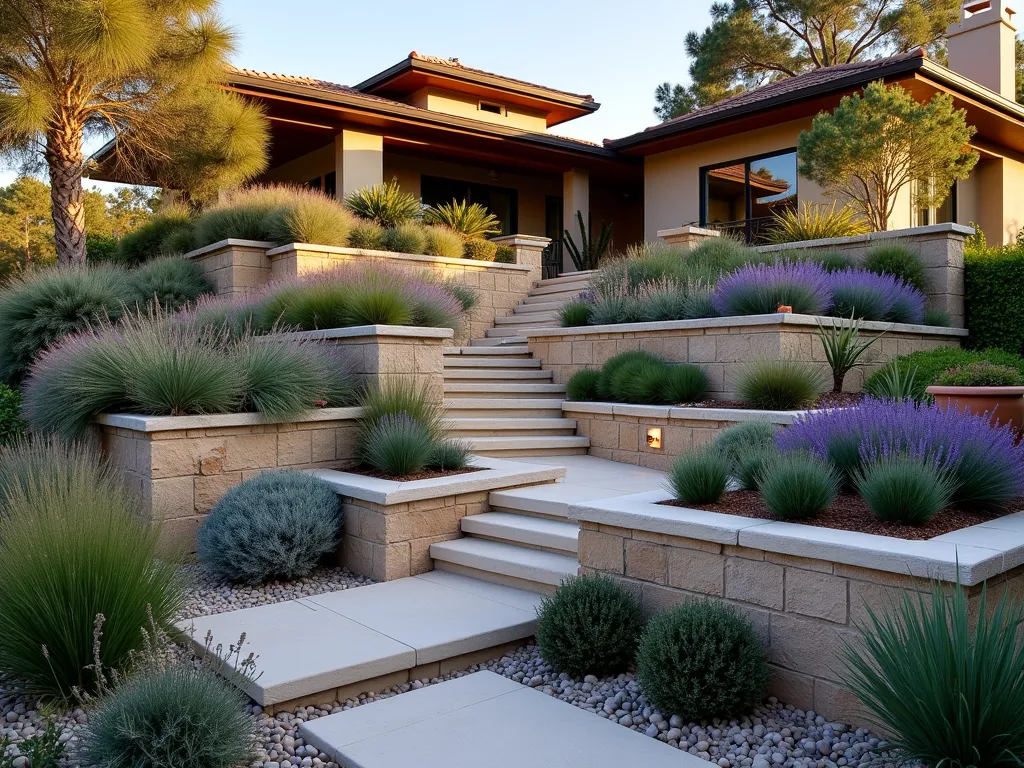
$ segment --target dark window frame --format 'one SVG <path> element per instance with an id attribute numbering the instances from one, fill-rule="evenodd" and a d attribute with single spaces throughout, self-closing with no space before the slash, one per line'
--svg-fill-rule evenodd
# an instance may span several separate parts
<path id="1" fill-rule="evenodd" d="M 507 224 L 510 234 L 516 234 L 518 230 L 519 210 L 519 189 L 512 187 L 505 187 L 432 174 L 421 174 L 420 180 L 421 190 L 421 201 L 428 203 L 427 196 L 423 194 L 424 187 L 447 185 L 463 185 L 464 193 L 454 193 L 454 199 L 462 199 L 470 203 L 482 201 L 473 192 L 485 193 L 488 198 L 492 191 L 509 196 L 510 203 L 509 220 Z M 452 197 L 444 196 L 434 200 L 432 204 L 446 203 L 451 201 Z"/>
<path id="2" fill-rule="evenodd" d="M 728 161 L 700 167 L 699 172 L 699 218 L 700 226 L 705 227 L 709 225 L 707 212 L 708 204 L 708 173 L 717 169 L 730 167 L 743 164 L 744 168 L 744 204 L 745 238 L 747 242 L 752 242 L 752 224 L 753 202 L 749 180 L 752 164 L 758 161 L 791 154 L 795 156 L 797 172 L 795 176 L 793 194 L 798 205 L 799 201 L 799 160 L 796 146 L 785 149 L 752 155 Z"/>

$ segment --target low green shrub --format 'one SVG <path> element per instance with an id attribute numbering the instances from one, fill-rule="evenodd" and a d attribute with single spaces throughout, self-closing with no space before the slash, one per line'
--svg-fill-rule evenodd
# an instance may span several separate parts
<path id="1" fill-rule="evenodd" d="M 244 400 L 241 410 L 261 413 L 269 418 L 283 421 L 297 417 L 319 403 L 330 403 L 335 407 L 353 405 L 357 397 L 357 382 L 348 371 L 348 366 L 330 352 L 313 345 L 266 337 L 261 339 L 247 339 L 239 345 L 237 358 L 245 385 Z"/>
<path id="2" fill-rule="evenodd" d="M 408 221 L 389 227 L 384 228 L 381 244 L 383 249 L 391 252 L 413 254 L 424 254 L 427 249 L 428 239 L 424 227 L 416 222 Z"/>
<path id="3" fill-rule="evenodd" d="M 609 359 L 599 371 L 587 372 L 578 380 L 581 385 L 585 383 L 585 388 L 576 388 L 576 393 L 590 400 L 601 400 L 643 404 L 674 404 L 699 401 L 705 396 L 708 386 L 707 376 L 700 367 L 687 363 L 672 365 L 658 357 L 643 351 L 621 353 Z"/>
<path id="4" fill-rule="evenodd" d="M 736 384 L 740 399 L 753 408 L 767 410 L 792 410 L 806 407 L 813 403 L 822 389 L 823 378 L 818 368 L 795 360 L 782 359 L 756 361 L 747 365 L 737 377 Z"/>
<path id="5" fill-rule="evenodd" d="M 20 439 L 25 433 L 26 425 L 21 415 L 21 405 L 22 399 L 20 390 L 0 383 L 0 446 L 8 445 Z"/>
<path id="6" fill-rule="evenodd" d="M 538 612 L 536 635 L 541 657 L 556 669 L 578 679 L 590 673 L 599 677 L 625 672 L 634 659 L 645 622 L 639 601 L 627 590 L 607 577 L 569 576 L 553 595 L 544 598 Z"/>
<path id="7" fill-rule="evenodd" d="M 117 262 L 118 239 L 112 236 L 94 233 L 87 233 L 86 238 L 86 261 L 91 264 L 106 263 Z"/>
<path id="8" fill-rule="evenodd" d="M 423 471 L 429 465 L 435 446 L 435 442 L 426 426 L 404 412 L 392 415 L 385 415 L 378 419 L 368 431 L 361 446 L 360 455 L 362 463 L 379 471 L 390 477 L 406 477 Z"/>
<path id="9" fill-rule="evenodd" d="M 497 254 L 497 245 L 491 241 L 480 239 L 470 239 L 465 241 L 463 248 L 463 257 L 469 259 L 479 261 L 494 262 Z"/>
<path id="10" fill-rule="evenodd" d="M 228 683 L 210 672 L 182 664 L 159 671 L 147 671 L 121 685 L 90 714 L 88 726 L 83 736 L 82 753 L 87 764 L 112 768 L 234 768 L 248 764 L 254 759 L 257 740 L 254 719 L 244 710 L 248 699 Z"/>
<path id="11" fill-rule="evenodd" d="M 768 509 L 776 516 L 785 520 L 799 520 L 815 517 L 835 502 L 840 489 L 840 474 L 830 464 L 808 454 L 792 453 L 775 457 L 763 466 L 758 484 L 762 499 Z"/>
<path id="12" fill-rule="evenodd" d="M 601 378 L 598 383 L 598 393 L 602 400 L 610 401 L 615 400 L 615 392 L 611 389 L 612 380 L 620 367 L 639 361 L 652 361 L 657 362 L 661 359 L 648 352 L 638 350 L 620 353 L 608 359 L 601 368 Z"/>
<path id="13" fill-rule="evenodd" d="M 291 204 L 281 207 L 270 216 L 267 225 L 269 239 L 280 244 L 305 243 L 329 246 L 347 246 L 348 237 L 354 223 L 354 217 L 335 200 L 315 191 L 304 190 L 297 193 Z"/>
<path id="14" fill-rule="evenodd" d="M 282 209 L 292 203 L 301 192 L 294 188 L 283 187 L 256 187 L 235 192 L 226 199 L 208 207 L 194 220 L 193 231 L 194 244 L 198 248 L 228 239 L 241 239 L 259 241 L 270 241 L 271 229 Z"/>
<path id="15" fill-rule="evenodd" d="M 870 715 L 870 720 L 886 732 L 887 748 L 896 751 L 905 761 L 928 766 L 989 766 L 993 768 L 1014 768 L 1024 763 L 1024 670 L 1024 646 L 1019 641 L 1024 614 L 1021 604 L 1004 596 L 995 606 L 990 605 L 987 589 L 983 588 L 977 605 L 968 604 L 967 590 L 958 585 L 949 593 L 937 583 L 930 596 L 905 590 L 902 599 L 880 613 L 868 606 L 866 620 L 858 625 L 864 640 L 847 644 L 844 653 L 847 669 L 844 679 Z"/>
<path id="16" fill-rule="evenodd" d="M 172 563 L 156 559 L 160 529 L 145 520 L 137 495 L 100 477 L 81 475 L 72 482 L 54 472 L 21 485 L 8 485 L 5 514 L 0 520 L 0 577 L 4 586 L 4 598 L 0 603 L 0 626 L 7 628 L 0 635 L 0 672 L 22 682 L 24 693 L 68 698 L 76 688 L 87 693 L 96 692 L 99 674 L 123 668 L 143 642 L 142 629 L 150 626 L 149 614 L 158 627 L 167 629 L 182 604 L 183 595 Z M 103 638 L 98 651 L 102 670 L 94 665 L 94 638 L 101 630 Z"/>
<path id="17" fill-rule="evenodd" d="M 50 719 L 42 730 L 38 730 L 35 734 L 21 741 L 18 745 L 18 756 L 13 755 L 8 749 L 12 742 L 6 735 L 0 738 L 0 768 L 13 768 L 18 757 L 27 758 L 27 764 L 19 760 L 19 765 L 26 765 L 32 768 L 59 768 L 63 765 L 67 750 L 66 740 L 62 740 L 63 730 L 55 719 Z"/>
<path id="18" fill-rule="evenodd" d="M 561 327 L 577 327 L 586 326 L 591 323 L 591 305 L 585 301 L 574 300 L 565 303 L 559 310 L 560 320 Z"/>
<path id="19" fill-rule="evenodd" d="M 170 206 L 152 216 L 149 220 L 134 230 L 123 235 L 118 242 L 115 257 L 116 261 L 129 266 L 136 266 L 156 258 L 183 253 L 191 249 L 183 246 L 191 246 L 193 225 L 190 212 L 183 206 Z"/>
<path id="20" fill-rule="evenodd" d="M 449 258 L 461 258 L 463 254 L 463 237 L 453 229 L 440 225 L 425 227 L 426 246 L 425 253 L 433 256 Z"/>
<path id="21" fill-rule="evenodd" d="M 469 466 L 471 451 L 469 447 L 464 441 L 446 439 L 434 441 L 427 462 L 428 466 L 441 471 L 449 471 L 460 470 Z"/>
<path id="22" fill-rule="evenodd" d="M 173 312 L 197 300 L 201 295 L 213 293 L 213 287 L 198 264 L 175 256 L 152 260 L 127 273 L 127 292 L 125 297 L 126 303 L 140 307 L 157 306 L 164 310 Z"/>
<path id="23" fill-rule="evenodd" d="M 880 245 L 868 250 L 864 258 L 863 267 L 868 270 L 880 274 L 887 274 L 895 276 L 923 293 L 927 293 L 928 287 L 923 263 L 919 255 L 904 246 L 892 244 L 893 245 Z"/>
<path id="24" fill-rule="evenodd" d="M 720 603 L 700 601 L 684 604 L 654 617 L 643 635 L 637 655 L 637 677 L 648 700 L 663 712 L 677 714 L 685 720 L 709 721 L 715 718 L 735 718 L 747 712 L 761 701 L 768 679 L 768 668 L 764 651 L 749 623 L 730 608 Z"/>
<path id="25" fill-rule="evenodd" d="M 987 361 L 983 361 L 949 369 L 940 375 L 936 380 L 936 384 L 944 386 L 980 387 L 1021 386 L 1024 382 L 1024 375 L 1014 367 L 1002 365 L 996 365 Z"/>
<path id="26" fill-rule="evenodd" d="M 381 325 L 412 325 L 416 307 L 403 292 L 399 286 L 369 285 L 357 290 L 349 289 L 342 310 L 342 326 Z"/>
<path id="27" fill-rule="evenodd" d="M 373 186 L 364 187 L 345 196 L 345 206 L 359 218 L 372 221 L 383 227 L 394 227 L 420 217 L 420 202 L 416 195 L 402 192 L 397 178 L 389 182 Z"/>
<path id="28" fill-rule="evenodd" d="M 945 347 L 932 350 L 917 352 L 895 358 L 867 378 L 864 385 L 864 390 L 875 395 L 893 388 L 884 386 L 883 382 L 893 379 L 894 369 L 905 376 L 908 371 L 915 370 L 913 393 L 914 399 L 924 399 L 926 387 L 936 384 L 941 375 L 947 370 L 982 362 L 987 362 L 995 365 L 1012 367 L 1024 375 L 1024 357 L 1002 349 L 986 349 L 982 351 L 975 351 L 949 347 Z"/>
<path id="29" fill-rule="evenodd" d="M 122 302 L 127 292 L 125 273 L 115 267 L 103 266 L 90 269 L 72 268 L 59 268 L 27 274 L 12 281 L 0 291 L 0 358 L 0 377 L 14 383 L 22 379 L 36 355 L 65 337 L 83 330 L 94 324 L 119 317 L 122 312 Z"/>
<path id="30" fill-rule="evenodd" d="M 765 469 L 777 456 L 777 450 L 772 446 L 754 447 L 740 456 L 733 464 L 733 473 L 743 489 L 753 491 L 760 490 L 761 482 Z"/>
<path id="31" fill-rule="evenodd" d="M 663 403 L 674 404 L 700 402 L 706 395 L 709 385 L 707 375 L 699 366 L 687 363 L 683 363 L 675 365 L 668 365 L 661 386 L 659 402 Z"/>
<path id="32" fill-rule="evenodd" d="M 855 482 L 857 490 L 873 513 L 884 521 L 902 525 L 921 525 L 950 505 L 953 494 L 953 481 L 949 473 L 936 467 L 934 461 L 922 459 L 904 454 L 895 454 L 882 457 L 869 463 L 857 474 Z"/>
<path id="33" fill-rule="evenodd" d="M 371 250 L 384 250 L 385 229 L 374 221 L 364 220 L 357 220 L 349 232 L 348 246 L 353 248 Z M 460 245 L 460 257 L 461 255 L 461 243 Z"/>
<path id="34" fill-rule="evenodd" d="M 580 402 L 590 402 L 599 400 L 598 383 L 601 377 L 601 371 L 592 369 L 580 369 L 570 378 L 566 385 L 566 392 L 569 400 Z"/>
<path id="35" fill-rule="evenodd" d="M 712 446 L 728 458 L 730 462 L 736 463 L 744 454 L 753 449 L 773 446 L 778 426 L 769 422 L 760 420 L 754 420 L 737 424 L 724 430 L 712 441 Z"/>
<path id="36" fill-rule="evenodd" d="M 325 482 L 305 472 L 264 472 L 230 489 L 215 505 L 198 532 L 198 555 L 201 562 L 215 575 L 227 581 L 257 584 L 276 579 L 295 579 L 309 574 L 327 555 L 336 552 L 341 535 L 342 515 L 338 494 Z"/>
<path id="37" fill-rule="evenodd" d="M 505 244 L 498 244 L 495 259 L 496 263 L 515 264 L 517 257 L 515 247 Z"/>
<path id="38" fill-rule="evenodd" d="M 626 403 L 649 404 L 658 404 L 663 402 L 663 391 L 667 382 L 667 364 L 659 359 L 643 359 L 639 358 L 619 365 L 612 375 L 610 387 L 617 401 Z"/>
<path id="39" fill-rule="evenodd" d="M 985 249 L 968 249 L 964 255 L 965 311 L 966 326 L 970 333 L 964 343 L 972 349 L 1000 348 L 1018 354 L 1024 354 L 1024 293 L 1019 289 L 1024 283 L 1024 247 L 1016 245 L 1001 248 Z"/>
<path id="40" fill-rule="evenodd" d="M 731 468 L 729 460 L 723 453 L 712 447 L 701 447 L 688 451 L 675 460 L 668 472 L 668 485 L 677 500 L 685 503 L 700 505 L 715 503 L 726 493 Z"/>

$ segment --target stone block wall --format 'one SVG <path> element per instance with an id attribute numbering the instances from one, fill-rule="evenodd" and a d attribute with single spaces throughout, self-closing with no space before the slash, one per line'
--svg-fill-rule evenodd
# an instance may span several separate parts
<path id="1" fill-rule="evenodd" d="M 929 581 L 888 572 L 766 551 L 582 521 L 579 542 L 581 573 L 605 573 L 635 593 L 649 615 L 689 601 L 710 598 L 724 602 L 749 621 L 767 651 L 771 674 L 768 693 L 793 706 L 812 709 L 830 719 L 866 725 L 866 716 L 855 697 L 844 687 L 843 642 L 859 643 L 869 607 L 877 613 L 885 612 L 905 595 L 931 591 Z M 989 600 L 998 600 L 1006 589 L 1019 599 L 1024 593 L 1024 565 L 989 581 Z M 962 587 L 976 612 L 982 587 Z"/>
<path id="2" fill-rule="evenodd" d="M 254 292 L 266 284 L 271 278 L 271 264 L 265 253 L 275 245 L 270 242 L 239 240 L 232 239 L 213 244 L 189 253 L 184 256 L 199 265 L 214 288 L 215 295 L 245 295 Z"/>
<path id="3" fill-rule="evenodd" d="M 343 497 L 343 508 L 345 513 L 344 532 L 340 562 L 354 572 L 382 581 L 386 581 L 424 573 L 434 569 L 429 553 L 430 544 L 460 538 L 460 522 L 463 517 L 488 511 L 488 490 L 386 505 L 350 497 Z"/>
<path id="4" fill-rule="evenodd" d="M 355 465 L 355 436 L 359 409 L 350 408 L 319 411 L 317 420 L 282 423 L 260 423 L 255 414 L 171 417 L 102 416 L 97 426 L 102 453 L 142 497 L 152 521 L 162 524 L 161 544 L 170 551 L 190 553 L 196 549 L 196 533 L 211 508 L 230 488 L 251 477 L 268 470 L 326 468 L 345 469 Z"/>
<path id="5" fill-rule="evenodd" d="M 530 351 L 546 369 L 553 371 L 555 383 L 564 384 L 578 369 L 598 367 L 618 353 L 634 350 L 646 350 L 675 363 L 688 362 L 700 365 L 709 377 L 709 396 L 716 399 L 736 399 L 736 376 L 752 361 L 759 359 L 787 359 L 810 363 L 817 366 L 830 389 L 831 375 L 818 334 L 817 317 L 789 314 L 597 326 L 526 332 Z M 868 354 L 868 364 L 849 373 L 844 383 L 845 391 L 859 391 L 865 377 L 894 356 L 946 346 L 958 346 L 966 331 L 959 329 L 872 322 L 861 323 L 861 338 L 882 336 Z M 824 324 L 841 324 L 850 322 L 833 318 L 820 318 Z"/>

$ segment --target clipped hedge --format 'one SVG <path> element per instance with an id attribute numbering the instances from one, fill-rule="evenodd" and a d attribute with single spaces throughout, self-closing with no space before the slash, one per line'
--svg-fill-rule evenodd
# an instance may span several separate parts
<path id="1" fill-rule="evenodd" d="M 964 344 L 973 349 L 996 347 L 1020 354 L 1024 352 L 1024 292 L 1020 291 L 1024 283 L 1024 246 L 1012 246 L 998 249 L 968 250 L 965 254 L 965 301 L 966 325 L 970 333 Z"/>

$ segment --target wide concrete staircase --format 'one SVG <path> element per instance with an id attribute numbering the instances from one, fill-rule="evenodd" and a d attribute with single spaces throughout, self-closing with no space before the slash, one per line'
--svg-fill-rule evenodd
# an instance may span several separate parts
<path id="1" fill-rule="evenodd" d="M 508 344 L 525 344 L 527 340 L 521 335 L 523 330 L 541 327 L 558 326 L 559 310 L 563 304 L 577 297 L 580 292 L 589 288 L 593 271 L 582 271 L 540 281 L 509 316 L 496 318 L 494 327 L 487 330 L 484 338 L 471 340 L 471 346 L 498 346 Z"/>

